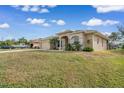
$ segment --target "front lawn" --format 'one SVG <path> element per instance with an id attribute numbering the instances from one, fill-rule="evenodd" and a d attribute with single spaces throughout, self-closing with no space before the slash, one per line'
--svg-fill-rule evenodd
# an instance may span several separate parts
<path id="1" fill-rule="evenodd" d="M 77 52 L 51 52 L 35 51 L 29 52 L 8 53 L 0 54 L 0 87 L 51 87 L 124 87 L 124 52 L 120 52 L 116 51 L 117 52 L 112 51 L 92 52 L 93 53 Z"/>

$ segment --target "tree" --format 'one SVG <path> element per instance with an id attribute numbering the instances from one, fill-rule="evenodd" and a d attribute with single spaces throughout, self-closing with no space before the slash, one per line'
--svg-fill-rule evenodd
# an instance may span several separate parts
<path id="1" fill-rule="evenodd" d="M 52 37 L 54 38 L 50 39 L 51 49 L 57 49 L 57 44 L 58 46 L 59 41 L 57 37 Z"/>
<path id="2" fill-rule="evenodd" d="M 117 27 L 119 32 L 121 32 L 121 35 L 124 36 L 124 25 L 118 25 Z"/>
<path id="3" fill-rule="evenodd" d="M 20 44 L 28 44 L 28 40 L 23 37 L 19 39 L 18 42 Z"/>
<path id="4" fill-rule="evenodd" d="M 0 42 L 0 46 L 10 46 L 14 45 L 15 42 L 12 40 L 5 40 L 7 41 L 2 41 Z"/>
<path id="5" fill-rule="evenodd" d="M 122 45 L 122 49 L 124 49 L 124 45 Z"/>
<path id="6" fill-rule="evenodd" d="M 2 41 L 0 41 L 0 46 L 4 46 L 6 44 Z"/>
<path id="7" fill-rule="evenodd" d="M 110 36 L 108 36 L 111 41 L 116 41 L 120 39 L 119 34 L 118 32 L 112 32 Z"/>
<path id="8" fill-rule="evenodd" d="M 14 44 L 15 43 L 11 40 L 7 40 L 5 41 L 6 45 L 6 46 L 10 46 Z"/>
<path id="9" fill-rule="evenodd" d="M 108 36 L 109 40 L 109 48 L 111 49 L 120 47 L 119 46 L 119 41 L 121 38 L 120 37 L 120 33 L 118 32 L 112 32 L 110 36 Z"/>
<path id="10" fill-rule="evenodd" d="M 123 49 L 124 43 L 124 24 L 120 25 L 117 26 L 119 33 L 120 31 L 120 41 Z"/>

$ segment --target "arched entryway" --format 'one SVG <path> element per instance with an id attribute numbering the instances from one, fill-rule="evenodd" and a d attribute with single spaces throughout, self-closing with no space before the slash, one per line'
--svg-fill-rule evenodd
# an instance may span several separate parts
<path id="1" fill-rule="evenodd" d="M 62 38 L 61 36 L 61 49 L 64 50 L 65 50 L 65 47 L 68 43 L 68 37 L 67 36 L 63 36 Z"/>

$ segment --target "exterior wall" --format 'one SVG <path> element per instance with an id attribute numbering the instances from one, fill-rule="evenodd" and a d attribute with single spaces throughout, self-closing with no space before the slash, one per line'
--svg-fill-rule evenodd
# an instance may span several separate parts
<path id="1" fill-rule="evenodd" d="M 50 48 L 50 43 L 49 39 L 45 39 L 47 40 L 42 40 L 42 47 L 41 48 L 45 50 L 49 50 Z"/>
<path id="2" fill-rule="evenodd" d="M 65 41 L 66 43 L 65 39 L 61 39 L 61 46 L 64 50 L 65 46 Z"/>
<path id="3" fill-rule="evenodd" d="M 87 35 L 87 33 L 79 32 L 69 32 L 71 33 L 66 33 L 60 34 L 58 35 L 59 39 L 59 50 L 63 50 L 65 49 L 65 45 L 68 43 L 73 44 L 71 43 L 73 43 L 72 37 L 77 36 L 79 37 L 79 41 L 82 46 L 82 48 L 86 47 L 90 47 L 94 49 L 95 51 L 102 50 L 106 50 L 107 48 L 107 40 L 103 37 L 97 34 L 92 33 L 88 33 Z M 43 39 L 39 40 L 35 40 L 32 42 L 33 46 L 33 48 L 36 47 L 38 47 L 42 49 L 47 50 L 51 49 L 51 45 L 49 39 Z M 68 39 L 68 42 L 67 41 Z"/>
<path id="4" fill-rule="evenodd" d="M 65 42 L 66 41 L 61 38 L 65 36 L 69 37 L 69 33 L 67 33 L 59 35 L 59 50 L 64 50 L 65 49 L 64 45 L 66 44 L 64 44 Z M 68 42 L 70 42 L 69 38 L 68 37 Z"/>
<path id="5" fill-rule="evenodd" d="M 103 50 L 107 50 L 107 40 L 104 39 L 96 35 L 94 35 L 93 42 L 93 47 L 95 51 Z"/>
<path id="6" fill-rule="evenodd" d="M 61 39 L 61 37 L 66 36 L 68 37 L 68 43 L 73 43 L 72 39 L 71 41 L 72 37 L 77 36 L 79 37 L 79 41 L 82 46 L 82 48 L 85 47 L 90 47 L 94 49 L 95 51 L 102 50 L 107 50 L 107 40 L 99 36 L 95 35 L 91 33 L 91 34 L 77 33 L 65 33 L 67 34 L 63 34 L 59 36 L 60 42 L 61 40 L 64 44 L 64 41 L 65 40 Z M 65 49 L 62 47 L 65 45 L 63 44 L 61 49 Z M 97 39 L 99 39 L 99 41 L 97 44 Z"/>
<path id="7" fill-rule="evenodd" d="M 94 35 L 90 34 L 86 34 L 88 35 L 83 35 L 85 36 L 84 39 L 84 44 L 85 46 L 83 47 L 89 47 L 93 48 L 93 40 L 92 36 Z"/>
<path id="8" fill-rule="evenodd" d="M 77 36 L 79 37 L 79 41 L 81 45 L 82 50 L 85 45 L 84 41 L 85 43 L 84 38 L 84 34 L 82 33 L 77 33 L 75 34 L 71 34 L 69 37 L 70 43 L 73 43 L 72 38 L 72 37 Z"/>
<path id="9" fill-rule="evenodd" d="M 30 47 L 35 48 L 41 48 L 41 44 L 42 44 L 41 40 L 32 40 L 31 42 L 32 46 Z"/>
<path id="10" fill-rule="evenodd" d="M 64 43 L 65 43 L 64 39 L 62 39 L 62 37 L 67 36 L 68 37 L 68 43 L 72 44 L 74 42 L 72 41 L 72 37 L 77 36 L 79 37 L 79 41 L 83 48 L 85 45 L 84 45 L 84 36 L 83 33 L 66 33 L 66 34 L 59 35 L 59 40 L 60 40 L 60 46 L 63 46 L 60 49 L 64 49 L 64 46 L 65 44 Z M 62 43 L 61 42 L 62 42 Z M 62 45 L 61 45 L 62 44 Z"/>
<path id="11" fill-rule="evenodd" d="M 72 37 L 77 36 L 79 37 L 79 41 L 82 46 L 84 41 L 83 40 L 83 34 L 82 33 L 78 33 L 76 34 L 70 34 L 68 38 L 69 38 L 69 42 L 72 43 L 73 43 L 72 38 Z"/>
<path id="12" fill-rule="evenodd" d="M 33 44 L 33 48 L 37 47 L 38 49 L 38 47 L 41 48 L 41 46 L 38 42 L 34 42 Z"/>
<path id="13" fill-rule="evenodd" d="M 49 39 L 46 39 L 42 40 L 35 40 L 30 43 L 34 45 L 31 47 L 35 48 L 39 48 L 47 50 L 50 49 L 50 44 Z"/>

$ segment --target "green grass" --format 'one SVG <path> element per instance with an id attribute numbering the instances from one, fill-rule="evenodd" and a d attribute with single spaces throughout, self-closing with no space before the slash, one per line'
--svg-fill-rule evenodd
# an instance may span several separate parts
<path id="1" fill-rule="evenodd" d="M 0 49 L 0 51 L 5 51 L 10 50 L 12 49 Z"/>
<path id="2" fill-rule="evenodd" d="M 20 50 L 18 49 L 0 49 L 0 51 L 9 51 L 16 50 Z"/>
<path id="3" fill-rule="evenodd" d="M 90 53 L 80 52 L 48 52 L 38 51 L 34 51 L 32 52 L 28 52 L 8 53 L 0 54 L 0 87 L 124 87 L 124 52 L 122 51 L 110 51 L 94 52 Z"/>

